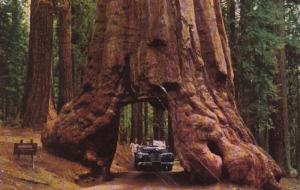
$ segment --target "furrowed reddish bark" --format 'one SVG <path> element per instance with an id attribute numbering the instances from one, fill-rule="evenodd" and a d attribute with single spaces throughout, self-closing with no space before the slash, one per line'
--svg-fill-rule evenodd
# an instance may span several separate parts
<path id="1" fill-rule="evenodd" d="M 126 0 L 114 1 L 110 0 L 104 1 L 98 1 L 95 29 L 90 51 L 90 59 L 86 68 L 86 74 L 81 95 L 65 106 L 54 124 L 45 129 L 42 136 L 42 140 L 45 147 L 58 153 L 64 153 L 67 157 L 89 162 L 95 163 L 100 167 L 110 166 L 111 161 L 114 154 L 117 137 L 119 111 L 122 106 L 135 102 L 148 101 L 153 105 L 166 107 L 170 114 L 175 145 L 181 164 L 186 171 L 201 179 L 212 180 L 227 178 L 234 183 L 246 184 L 261 188 L 272 189 L 280 189 L 278 181 L 282 174 L 281 170 L 269 155 L 257 146 L 253 137 L 240 116 L 235 104 L 233 78 L 233 72 L 231 64 L 230 52 L 222 18 L 219 0 L 196 0 L 192 1 L 180 0 L 166 0 L 138 1 Z"/>

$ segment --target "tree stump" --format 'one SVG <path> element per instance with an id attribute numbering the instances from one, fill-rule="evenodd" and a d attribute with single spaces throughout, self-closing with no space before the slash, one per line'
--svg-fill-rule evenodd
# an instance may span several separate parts
<path id="1" fill-rule="evenodd" d="M 81 95 L 64 106 L 56 122 L 46 127 L 42 134 L 43 145 L 50 151 L 68 158 L 103 167 L 109 167 L 116 149 L 118 135 L 119 111 L 121 107 L 131 103 L 147 101 L 156 106 L 162 105 L 168 109 L 172 120 L 172 128 L 175 146 L 182 166 L 188 172 L 199 178 L 210 180 L 227 178 L 234 183 L 245 184 L 268 189 L 280 189 L 278 181 L 282 175 L 281 170 L 270 156 L 263 150 L 257 146 L 253 137 L 240 116 L 235 103 L 233 79 L 233 72 L 229 48 L 221 12 L 219 0 L 196 0 L 192 1 L 180 0 L 117 0 L 98 0 L 95 30 L 89 52 L 89 59 L 86 69 L 84 82 Z"/>

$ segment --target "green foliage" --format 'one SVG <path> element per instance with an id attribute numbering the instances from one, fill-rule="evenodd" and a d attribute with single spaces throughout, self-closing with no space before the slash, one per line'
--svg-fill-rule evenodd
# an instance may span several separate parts
<path id="1" fill-rule="evenodd" d="M 234 65 L 236 78 L 236 83 L 239 96 L 238 101 L 242 114 L 246 120 L 251 126 L 251 128 L 258 130 L 258 131 L 272 128 L 272 121 L 270 118 L 274 110 L 272 104 L 276 97 L 276 87 L 274 83 L 275 69 L 275 47 L 279 47 L 283 45 L 283 40 L 274 34 L 274 28 L 277 22 L 278 24 L 277 13 L 277 8 L 272 1 L 255 1 L 250 4 L 247 2 L 250 9 L 240 13 L 241 17 L 241 21 L 245 21 L 247 23 L 240 23 L 240 27 L 238 28 L 237 43 L 232 49 L 237 53 L 237 58 Z"/>
<path id="2" fill-rule="evenodd" d="M 90 43 L 93 31 L 94 21 L 96 9 L 96 0 L 73 0 L 72 3 L 72 53 L 74 68 L 74 76 L 76 89 L 79 89 L 81 81 L 84 66 L 87 62 L 89 43 Z"/>
<path id="3" fill-rule="evenodd" d="M 127 142 L 129 142 L 131 135 L 131 128 L 132 122 L 131 124 L 132 112 L 132 105 L 128 105 L 124 107 L 121 109 L 123 116 L 123 120 L 121 120 L 121 124 L 119 125 L 124 126 L 120 128 L 120 134 L 126 134 L 127 136 Z M 154 113 L 154 109 L 152 105 L 148 103 L 148 111 L 147 115 L 148 131 L 146 136 L 144 135 L 143 134 L 143 139 L 146 140 L 153 140 L 153 129 Z M 168 111 L 165 111 L 164 114 L 164 129 L 165 139 L 167 139 L 168 129 Z M 142 117 L 143 115 L 143 121 L 145 117 L 145 113 L 143 108 Z M 144 121 L 143 122 L 143 126 L 139 126 L 142 127 L 144 130 Z"/>
<path id="4" fill-rule="evenodd" d="M 0 100 L 2 104 L 0 108 L 0 117 L 3 120 L 7 120 L 15 116 L 21 103 L 23 92 L 23 86 L 25 74 L 24 73 L 27 54 L 27 42 L 28 30 L 27 23 L 24 12 L 24 6 L 23 1 L 19 0 L 5 0 L 0 2 L 0 65 L 1 69 L 0 74 Z"/>
<path id="5" fill-rule="evenodd" d="M 1 0 L 0 3 L 0 80 L 0 119 L 5 121 L 15 117 L 21 106 L 22 102 L 23 92 L 25 77 L 25 68 L 27 60 L 27 52 L 29 35 L 28 34 L 28 15 L 25 15 L 26 6 L 25 5 L 26 1 L 22 0 Z M 87 60 L 88 49 L 90 40 L 92 35 L 96 5 L 95 0 L 72 0 L 72 52 L 74 67 L 74 80 L 77 93 L 79 91 L 83 68 Z M 54 33 L 53 48 L 53 92 L 55 99 L 57 99 L 58 93 L 58 45 L 56 33 Z M 55 20 L 53 28 L 57 28 L 57 20 Z"/>
<path id="6" fill-rule="evenodd" d="M 285 17 L 286 19 L 286 49 L 287 68 L 288 74 L 288 96 L 289 118 L 289 122 L 290 126 L 292 158 L 292 163 L 295 168 L 296 164 L 296 159 L 295 161 L 296 155 L 296 135 L 297 127 L 299 127 L 299 120 L 300 116 L 299 109 L 299 104 L 300 98 L 299 100 L 300 82 L 300 61 L 299 63 L 300 57 L 300 5 L 292 4 L 294 3 L 290 3 L 285 5 L 286 13 Z"/>
<path id="7" fill-rule="evenodd" d="M 286 17 L 286 31 L 287 35 L 286 36 L 287 44 L 292 47 L 295 47 L 296 51 L 300 52 L 300 6 L 299 4 L 289 3 L 290 4 L 286 4 L 285 8 L 286 12 L 285 19 Z"/>
<path id="8" fill-rule="evenodd" d="M 276 60 L 275 54 L 277 49 L 285 48 L 286 52 L 286 60 L 288 72 L 288 83 L 289 123 L 290 121 L 292 143 L 295 143 L 295 131 L 297 124 L 297 117 L 299 117 L 299 112 L 297 115 L 297 98 L 299 93 L 300 53 L 300 5 L 293 3 L 285 3 L 284 7 L 281 1 L 261 0 L 248 1 L 246 0 L 222 0 L 222 6 L 225 23 L 230 40 L 230 44 L 233 56 L 236 88 L 239 109 L 248 126 L 255 132 L 257 137 L 264 131 L 268 131 L 273 126 L 271 115 L 275 112 L 274 105 L 277 99 L 278 90 L 275 83 L 276 69 Z M 284 28 L 283 37 L 279 31 L 280 27 Z M 235 5 L 234 9 L 230 9 L 233 2 Z"/>
<path id="9" fill-rule="evenodd" d="M 71 25 L 72 33 L 72 50 L 73 72 L 74 86 L 75 94 L 80 93 L 81 81 L 84 68 L 87 61 L 89 44 L 91 40 L 93 30 L 94 20 L 96 8 L 96 0 L 72 0 L 71 4 L 72 8 L 72 21 Z M 58 54 L 58 39 L 57 34 L 54 34 L 53 55 L 53 86 L 55 102 L 58 103 L 59 81 L 59 74 L 58 63 L 59 59 Z M 54 22 L 54 28 L 57 29 L 57 17 L 55 17 Z"/>

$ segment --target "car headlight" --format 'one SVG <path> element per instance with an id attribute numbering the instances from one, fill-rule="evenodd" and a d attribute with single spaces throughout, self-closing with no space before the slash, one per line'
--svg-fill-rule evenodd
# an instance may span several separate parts
<path id="1" fill-rule="evenodd" d="M 136 156 L 140 159 L 142 159 L 143 155 L 143 154 L 140 153 Z"/>
<path id="2" fill-rule="evenodd" d="M 144 156 L 148 156 L 148 154 L 146 153 L 138 153 L 137 155 L 138 159 L 142 159 Z"/>

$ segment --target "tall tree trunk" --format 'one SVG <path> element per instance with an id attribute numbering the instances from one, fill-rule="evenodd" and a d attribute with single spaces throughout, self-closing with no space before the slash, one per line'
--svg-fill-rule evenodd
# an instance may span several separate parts
<path id="1" fill-rule="evenodd" d="M 73 88 L 73 67 L 72 63 L 71 44 L 71 0 L 58 0 L 58 36 L 59 58 L 59 94 L 58 111 L 62 108 L 64 104 L 68 102 L 72 99 L 74 95 Z"/>
<path id="2" fill-rule="evenodd" d="M 169 113 L 168 115 L 168 141 L 169 151 L 173 152 L 174 154 L 175 152 L 174 142 L 173 133 L 173 128 L 175 127 L 172 127 L 172 119 Z"/>
<path id="3" fill-rule="evenodd" d="M 22 112 L 22 127 L 41 128 L 46 123 L 47 119 L 51 84 L 51 69 L 52 43 L 53 21 L 53 8 L 52 1 L 48 0 L 41 1 L 39 0 L 32 0 L 31 5 L 30 25 L 29 48 L 29 56 L 27 70 L 27 75 L 25 89 Z"/>
<path id="4" fill-rule="evenodd" d="M 57 117 L 57 113 L 55 107 L 54 98 L 52 94 L 50 94 L 49 102 L 49 106 L 47 120 L 48 122 L 52 122 L 51 121 L 56 119 Z"/>
<path id="5" fill-rule="evenodd" d="M 289 71 L 287 76 L 288 80 L 288 84 L 289 90 L 288 95 L 289 119 L 289 123 L 291 127 L 292 127 L 291 132 L 295 132 L 290 134 L 292 139 L 296 146 L 295 149 L 296 156 L 295 158 L 298 176 L 300 177 L 300 102 L 299 89 L 300 91 L 299 81 L 300 73 L 298 69 L 299 66 L 300 54 L 295 46 L 292 46 L 287 44 L 285 47 L 287 64 L 288 65 L 287 70 Z M 295 174 L 294 172 L 293 175 Z"/>
<path id="6" fill-rule="evenodd" d="M 144 110 L 144 115 L 143 119 L 144 123 L 144 130 L 143 137 L 146 141 L 147 140 L 148 134 L 148 104 L 146 101 L 143 106 Z"/>
<path id="7" fill-rule="evenodd" d="M 131 136 L 129 136 L 131 133 L 131 131 L 129 131 L 131 128 L 131 120 L 130 122 L 131 115 L 131 111 L 130 113 L 131 107 L 129 106 L 127 106 L 123 108 L 124 112 L 124 126 L 126 129 L 126 142 L 128 142 L 128 138 L 129 138 L 129 142 L 133 142 L 131 140 Z"/>
<path id="8" fill-rule="evenodd" d="M 297 121 L 296 138 L 296 157 L 298 176 L 300 179 L 300 97 L 299 92 L 300 86 L 299 81 L 300 73 L 298 69 L 297 72 L 297 92 L 296 90 L 297 98 Z"/>
<path id="9" fill-rule="evenodd" d="M 3 60 L 0 60 L 0 66 L 1 70 L 0 71 L 0 89 L 1 107 L 0 116 L 1 120 L 6 121 L 7 117 L 6 106 L 8 94 L 6 88 L 5 88 L 6 86 L 9 82 L 9 78 L 7 76 L 9 72 L 9 66 L 6 61 L 5 63 Z"/>
<path id="10" fill-rule="evenodd" d="M 290 154 L 290 147 L 289 124 L 288 110 L 287 95 L 288 90 L 287 85 L 287 80 L 286 61 L 285 48 L 284 46 L 276 50 L 276 65 L 277 72 L 276 81 L 278 89 L 278 94 L 279 100 L 275 104 L 276 112 L 273 117 L 274 128 L 270 132 L 270 152 L 271 154 L 281 167 L 285 169 L 288 173 L 292 170 Z M 285 24 L 284 15 L 284 0 L 275 0 L 279 10 L 279 19 L 281 23 L 276 26 L 275 31 L 280 38 L 285 38 L 285 27 L 284 22 Z"/>
<path id="11" fill-rule="evenodd" d="M 141 144 L 142 144 L 143 140 L 144 140 L 143 135 L 143 128 L 144 130 L 143 121 L 143 114 L 142 116 L 143 110 L 143 104 L 141 101 L 138 105 L 138 124 L 137 129 L 138 139 L 138 143 Z"/>
<path id="12" fill-rule="evenodd" d="M 50 78 L 51 83 L 50 90 L 49 95 L 50 93 L 49 101 L 48 114 L 47 119 L 47 123 L 53 122 L 53 120 L 57 119 L 58 114 L 57 111 L 55 103 L 55 99 L 54 96 L 55 98 L 53 83 L 54 85 L 53 78 L 53 71 L 52 66 L 51 64 L 50 74 L 51 80 Z"/>
<path id="13" fill-rule="evenodd" d="M 299 81 L 300 73 L 298 69 L 297 74 L 297 121 L 296 142 L 297 142 L 296 145 L 296 157 L 298 176 L 300 179 L 300 93 L 299 95 L 300 86 Z"/>
<path id="14" fill-rule="evenodd" d="M 163 131 L 162 130 L 164 126 L 164 122 L 163 120 L 164 118 L 163 113 L 164 115 L 164 110 L 163 110 L 159 108 L 154 107 L 153 110 L 153 139 L 156 140 L 162 140 L 164 134 L 162 134 Z"/>
<path id="15" fill-rule="evenodd" d="M 132 104 L 131 107 L 131 133 L 130 140 L 131 142 L 135 142 L 136 144 L 137 140 L 137 116 L 138 108 L 136 104 Z"/>
<path id="16" fill-rule="evenodd" d="M 230 47 L 234 47 L 234 46 L 236 43 L 236 4 L 235 0 L 227 0 L 228 7 L 229 11 L 228 13 L 229 27 L 229 39 Z"/>
<path id="17" fill-rule="evenodd" d="M 156 140 L 163 140 L 164 138 L 164 110 L 160 108 L 156 107 L 154 107 L 153 110 L 153 139 Z"/>
<path id="18" fill-rule="evenodd" d="M 135 103 L 137 104 L 132 104 L 132 115 L 131 121 L 132 133 L 131 140 L 132 142 L 136 140 L 135 139 L 137 140 L 137 144 L 138 142 L 140 145 L 143 140 L 143 118 L 142 114 L 143 108 L 142 103 Z"/>
<path id="19" fill-rule="evenodd" d="M 258 142 L 261 147 L 266 151 L 269 152 L 269 140 L 270 142 L 269 135 L 269 129 L 262 129 L 264 130 L 259 130 L 258 133 Z"/>
<path id="20" fill-rule="evenodd" d="M 219 0 L 199 0 L 189 1 L 183 0 L 121 1 L 109 1 L 98 0 L 94 36 L 91 44 L 90 59 L 86 68 L 82 94 L 63 108 L 57 121 L 54 125 L 47 126 L 42 134 L 43 145 L 48 149 L 68 158 L 77 158 L 81 161 L 97 163 L 100 168 L 110 166 L 116 147 L 119 112 L 120 107 L 139 101 L 147 101 L 154 102 L 157 96 L 167 108 L 172 118 L 173 135 L 177 154 L 185 171 L 192 174 L 200 179 L 215 180 L 224 176 L 234 183 L 241 183 L 269 189 L 280 189 L 278 181 L 282 175 L 280 168 L 264 150 L 257 146 L 252 135 L 244 123 L 237 110 L 234 98 L 233 73 L 230 54 L 220 6 Z M 91 151 L 95 156 L 89 157 Z"/>
<path id="21" fill-rule="evenodd" d="M 123 144 L 123 143 L 127 143 L 127 132 L 126 127 L 124 123 L 124 110 L 123 108 L 120 114 L 120 124 L 119 129 L 120 127 L 119 132 L 119 142 Z"/>

